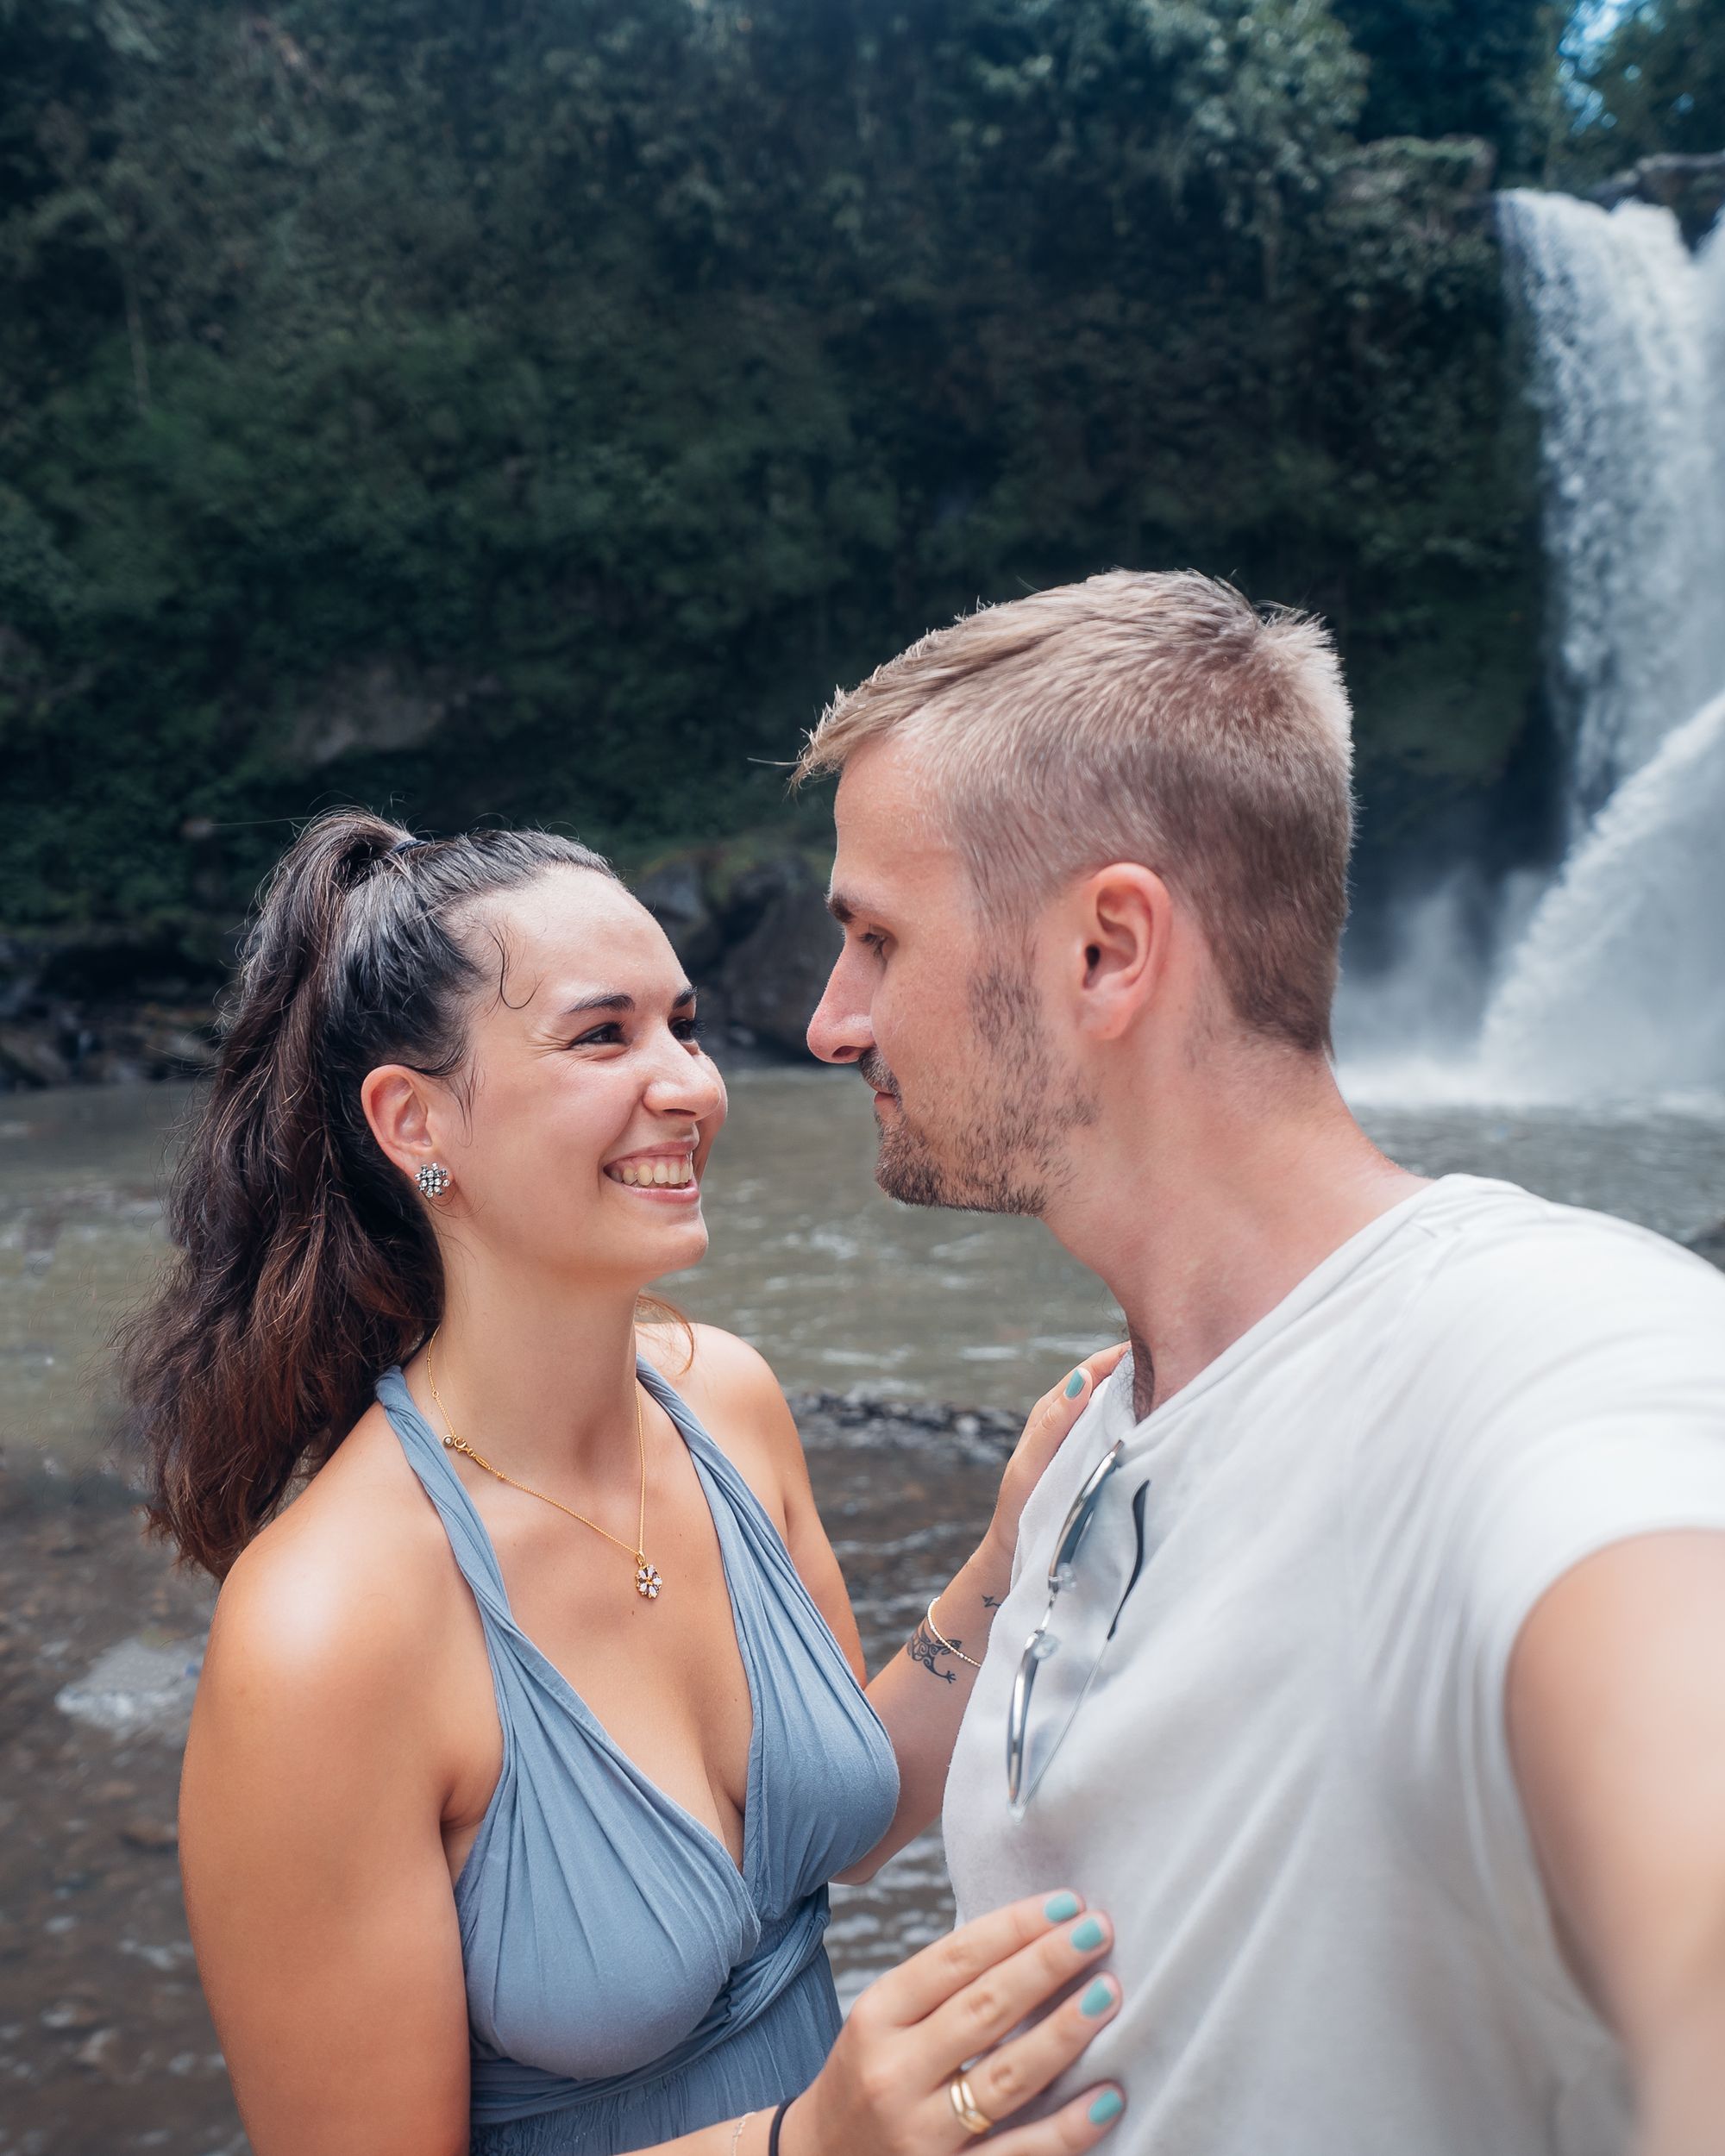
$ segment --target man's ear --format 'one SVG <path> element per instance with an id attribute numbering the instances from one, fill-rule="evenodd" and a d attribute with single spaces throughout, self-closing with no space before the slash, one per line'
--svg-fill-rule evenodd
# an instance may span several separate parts
<path id="1" fill-rule="evenodd" d="M 1077 928 L 1082 944 L 1081 1023 L 1099 1039 L 1118 1038 L 1129 1030 L 1157 993 L 1166 968 L 1172 937 L 1174 908 L 1171 894 L 1161 877 L 1141 864 L 1120 862 L 1093 873 L 1076 888 Z"/>
<path id="2" fill-rule="evenodd" d="M 433 1128 L 438 1112 L 423 1075 L 400 1064 L 383 1065 L 368 1073 L 361 1087 L 361 1102 L 369 1127 L 384 1153 L 408 1177 L 438 1156 Z"/>

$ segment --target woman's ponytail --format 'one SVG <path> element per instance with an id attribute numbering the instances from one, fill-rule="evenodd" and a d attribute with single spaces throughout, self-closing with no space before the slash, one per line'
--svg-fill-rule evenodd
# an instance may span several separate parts
<path id="1" fill-rule="evenodd" d="M 442 1282 L 436 1244 L 420 1200 L 371 1136 L 359 1089 L 368 1070 L 397 1060 L 435 1077 L 450 1076 L 464 1056 L 467 1012 L 486 975 L 451 925 L 464 906 L 558 866 L 611 872 L 587 848 L 544 832 L 488 830 L 426 843 L 367 812 L 335 812 L 310 824 L 277 868 L 247 942 L 213 1080 L 173 1174 L 166 1212 L 174 1255 L 154 1299 L 127 1324 L 122 1341 L 132 1432 L 145 1457 L 149 1520 L 190 1561 L 221 1577 L 304 1473 L 321 1464 L 369 1403 L 376 1374 L 411 1351 L 442 1316 Z"/>

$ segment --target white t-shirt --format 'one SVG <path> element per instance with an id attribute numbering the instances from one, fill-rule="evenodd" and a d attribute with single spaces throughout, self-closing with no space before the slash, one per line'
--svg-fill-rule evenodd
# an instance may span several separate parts
<path id="1" fill-rule="evenodd" d="M 1507 1752 L 1503 1686 L 1512 1643 L 1540 1595 L 1579 1559 L 1626 1537 L 1671 1528 L 1725 1528 L 1725 1276 L 1648 1232 L 1458 1175 L 1426 1188 L 1356 1235 L 1177 1395 L 1135 1424 L 1129 1362 L 1101 1389 L 1026 1507 L 1014 1575 L 959 1734 L 946 1791 L 944 1829 L 962 1920 L 1039 1890 L 1073 1886 L 1113 1916 L 1124 2008 L 1056 2095 L 1118 2076 L 1129 2107 L 1106 2147 L 1127 2156 L 1624 2156 L 1630 2108 L 1620 2050 L 1561 1964 Z M 1126 1445 L 1051 1623 L 1062 1646 L 1039 1670 L 1029 1725 L 1032 1772 L 1088 1669 L 1095 1675 L 1021 1817 L 1007 1808 L 1004 1757 L 1009 1695 L 1025 1641 L 1045 1608 L 1049 1555 L 1076 1490 L 1116 1437 Z M 1144 1564 L 1107 1639 L 1138 1549 L 1132 1500 L 1143 1483 Z"/>

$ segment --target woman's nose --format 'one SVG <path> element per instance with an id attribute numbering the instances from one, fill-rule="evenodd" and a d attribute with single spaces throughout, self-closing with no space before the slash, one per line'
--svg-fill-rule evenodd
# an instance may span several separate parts
<path id="1" fill-rule="evenodd" d="M 725 1096 L 723 1081 L 711 1057 L 703 1051 L 691 1056 L 687 1043 L 672 1039 L 649 1082 L 649 1103 L 662 1112 L 682 1112 L 699 1121 L 712 1114 Z"/>

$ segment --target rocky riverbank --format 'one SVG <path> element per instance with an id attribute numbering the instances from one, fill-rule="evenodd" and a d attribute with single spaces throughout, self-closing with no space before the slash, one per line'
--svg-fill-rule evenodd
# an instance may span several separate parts
<path id="1" fill-rule="evenodd" d="M 213 921 L 165 931 L 24 930 L 0 933 L 0 1092 L 71 1084 L 135 1083 L 197 1076 L 214 1056 L 217 1005 L 236 950 L 237 931 Z M 806 1056 L 803 1036 L 837 946 L 837 934 L 824 906 L 827 857 L 777 837 L 747 837 L 728 844 L 683 849 L 652 862 L 632 884 L 663 924 L 701 993 L 703 1013 L 718 1050 L 800 1059 Z"/>

